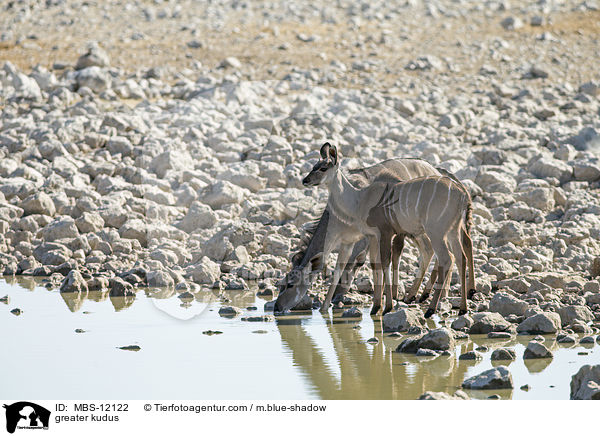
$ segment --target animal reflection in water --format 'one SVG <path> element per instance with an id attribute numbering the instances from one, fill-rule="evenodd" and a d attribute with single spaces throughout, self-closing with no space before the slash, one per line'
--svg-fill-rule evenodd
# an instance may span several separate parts
<path id="1" fill-rule="evenodd" d="M 462 383 L 469 365 L 457 362 L 455 356 L 442 356 L 432 359 L 394 352 L 400 340 L 381 335 L 381 324 L 377 323 L 373 327 L 375 332 L 370 331 L 368 336 L 361 335 L 368 328 L 356 329 L 357 323 L 334 318 L 326 318 L 325 330 L 331 339 L 333 350 L 324 348 L 315 339 L 323 330 L 313 324 L 303 325 L 308 320 L 293 316 L 277 318 L 276 322 L 283 344 L 290 352 L 294 366 L 298 367 L 313 386 L 318 396 L 323 399 L 415 399 L 428 390 L 454 393 Z M 333 368 L 327 358 L 329 351 L 333 351 L 338 368 Z M 381 342 L 375 344 L 366 343 L 366 338 L 376 335 Z M 473 342 L 460 348 L 473 348 Z"/>
<path id="2" fill-rule="evenodd" d="M 90 300 L 96 302 L 103 302 L 109 299 L 116 313 L 130 308 L 138 298 L 137 293 L 131 295 L 121 296 L 111 296 L 108 290 L 102 291 L 87 291 L 60 293 L 60 295 L 70 312 L 77 312 L 81 310 L 85 301 Z M 208 304 L 218 302 L 224 297 L 229 304 L 239 307 L 247 307 L 255 303 L 255 290 L 238 291 L 234 291 L 222 293 L 219 291 L 211 290 L 201 292 L 194 294 L 192 302 L 186 301 L 181 302 L 182 307 L 189 307 L 194 303 Z M 143 292 L 147 298 L 154 300 L 165 300 L 177 298 L 175 291 L 171 288 L 145 288 Z M 138 293 L 141 288 L 134 288 Z"/>

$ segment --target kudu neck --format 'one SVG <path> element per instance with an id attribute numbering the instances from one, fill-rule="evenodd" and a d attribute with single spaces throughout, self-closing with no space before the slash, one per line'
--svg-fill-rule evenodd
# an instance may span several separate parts
<path id="1" fill-rule="evenodd" d="M 357 216 L 358 206 L 361 200 L 362 194 L 361 190 L 354 187 L 340 169 L 338 169 L 335 175 L 329 183 L 328 187 L 330 195 L 328 203 L 332 213 L 339 219 L 345 222 Z"/>

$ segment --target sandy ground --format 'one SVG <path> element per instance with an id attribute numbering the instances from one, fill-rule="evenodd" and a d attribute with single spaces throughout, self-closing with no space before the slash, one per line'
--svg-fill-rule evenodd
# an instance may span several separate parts
<path id="1" fill-rule="evenodd" d="M 281 79 L 298 67 L 324 68 L 335 60 L 343 63 L 351 70 L 342 82 L 329 84 L 342 87 L 367 86 L 377 89 L 403 84 L 401 78 L 437 72 L 408 71 L 404 68 L 409 61 L 423 55 L 434 55 L 445 61 L 448 70 L 435 79 L 458 84 L 471 80 L 483 65 L 497 71 L 499 76 L 510 75 L 516 63 L 525 62 L 550 65 L 559 76 L 553 79 L 581 84 L 598 76 L 596 60 L 600 55 L 600 11 L 571 11 L 552 14 L 542 26 L 532 26 L 524 18 L 524 26 L 514 31 L 504 30 L 500 23 L 503 17 L 502 12 L 473 12 L 457 17 L 433 17 L 424 15 L 416 19 L 403 16 L 393 20 L 355 22 L 351 20 L 330 24 L 321 19 L 309 19 L 302 23 L 284 19 L 275 23 L 264 20 L 259 16 L 230 11 L 217 26 L 204 18 L 188 21 L 188 17 L 202 17 L 202 13 L 192 8 L 180 17 L 149 20 L 139 16 L 139 8 L 125 8 L 118 2 L 85 2 L 80 14 L 71 9 L 66 12 L 55 8 L 33 10 L 29 18 L 15 24 L 11 39 L 0 42 L 0 59 L 9 60 L 21 69 L 28 70 L 39 64 L 50 68 L 56 63 L 74 65 L 89 41 L 97 41 L 108 52 L 112 65 L 131 72 L 143 67 L 166 66 L 175 71 L 198 67 L 199 63 L 208 68 L 214 68 L 227 56 L 235 56 L 243 62 L 246 79 Z M 354 61 L 373 62 L 368 68 L 351 69 Z M 558 41 L 540 41 L 543 35 L 549 34 Z M 202 47 L 192 48 L 187 45 L 191 41 L 199 42 Z M 315 41 L 304 42 L 299 39 L 302 34 Z M 11 12 L 6 9 L 1 13 L 8 17 Z"/>

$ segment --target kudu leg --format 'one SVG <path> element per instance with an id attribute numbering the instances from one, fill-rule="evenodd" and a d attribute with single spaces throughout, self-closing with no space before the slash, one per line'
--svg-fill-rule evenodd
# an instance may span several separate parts
<path id="1" fill-rule="evenodd" d="M 355 268 L 356 265 L 351 256 L 349 256 L 349 259 L 342 273 L 339 281 L 334 293 L 333 300 L 334 304 L 337 301 L 341 301 L 351 286 Z"/>
<path id="2" fill-rule="evenodd" d="M 424 290 L 420 298 L 419 299 L 419 303 L 422 303 L 428 299 L 435 284 L 438 276 L 438 272 L 439 264 L 437 260 L 437 258 L 434 264 L 434 266 L 431 272 L 429 281 L 426 285 Z"/>
<path id="3" fill-rule="evenodd" d="M 370 314 L 372 315 L 376 315 L 381 307 L 381 303 L 383 291 L 383 273 L 381 269 L 381 262 L 378 238 L 372 237 L 369 242 L 369 253 L 370 261 L 373 273 L 373 282 L 374 286 L 373 305 Z"/>
<path id="4" fill-rule="evenodd" d="M 336 265 L 330 286 L 325 299 L 321 308 L 321 313 L 327 313 L 333 297 L 334 292 L 339 282 L 342 273 L 345 267 L 352 250 L 352 245 L 346 244 L 342 244 L 339 250 Z"/>
<path id="5" fill-rule="evenodd" d="M 466 257 L 461 243 L 457 232 L 455 236 L 451 237 L 449 241 L 452 252 L 458 268 L 461 288 L 461 299 L 459 311 L 459 316 L 467 313 L 467 294 L 466 271 Z"/>
<path id="6" fill-rule="evenodd" d="M 386 299 L 383 315 L 391 311 L 393 307 L 392 287 L 390 271 L 390 266 L 392 254 L 392 239 L 393 235 L 381 235 L 380 250 L 381 265 L 383 276 L 383 283 Z"/>
<path id="7" fill-rule="evenodd" d="M 438 262 L 438 275 L 435 287 L 435 292 L 429 307 L 425 314 L 426 319 L 427 318 L 431 317 L 438 307 L 441 295 L 447 292 L 447 288 L 449 287 L 453 264 L 454 262 L 452 253 L 448 250 L 448 245 L 444 239 L 440 241 L 436 241 L 436 245 L 434 247 L 435 252 Z"/>
<path id="8" fill-rule="evenodd" d="M 470 235 L 469 235 L 464 228 L 462 231 L 462 247 L 468 266 L 469 273 L 468 274 L 468 298 L 471 299 L 476 291 L 475 288 L 474 260 L 473 253 L 473 243 Z"/>
<path id="9" fill-rule="evenodd" d="M 393 273 L 392 282 L 392 299 L 397 301 L 398 297 L 399 277 L 399 260 L 401 256 L 403 250 L 405 238 L 403 235 L 396 235 L 393 240 L 392 247 L 392 275 Z"/>
<path id="10" fill-rule="evenodd" d="M 333 301 L 341 299 L 349 289 L 352 284 L 356 271 L 362 266 L 363 266 L 366 260 L 368 248 L 368 239 L 365 238 L 354 244 L 348 261 L 345 268 L 342 276 L 334 294 Z"/>
<path id="11" fill-rule="evenodd" d="M 433 256 L 433 250 L 430 242 L 427 237 L 420 236 L 414 239 L 414 240 L 418 247 L 420 255 L 419 258 L 419 270 L 416 278 L 407 294 L 405 295 L 404 302 L 408 304 L 412 303 L 415 299 Z"/>

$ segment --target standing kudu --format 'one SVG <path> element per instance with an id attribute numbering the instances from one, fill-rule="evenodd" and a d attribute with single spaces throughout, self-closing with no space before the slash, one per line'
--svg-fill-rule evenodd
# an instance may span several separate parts
<path id="1" fill-rule="evenodd" d="M 306 240 L 303 246 L 292 258 L 292 268 L 279 284 L 279 294 L 276 300 L 274 310 L 281 313 L 293 308 L 307 293 L 313 278 L 326 262 L 323 255 L 327 235 L 336 231 L 345 232 L 348 227 L 326 208 L 320 219 L 306 227 Z M 348 179 L 356 188 L 363 188 L 375 182 L 393 183 L 427 175 L 440 175 L 440 171 L 422 159 L 407 158 L 403 159 L 389 159 L 368 167 L 348 170 Z M 368 245 L 368 239 L 364 237 L 354 245 L 342 277 L 347 280 L 340 280 L 334 296 L 342 296 L 351 285 L 354 272 L 365 262 Z M 420 251 L 419 273 L 408 294 L 413 299 L 422 282 L 433 253 L 428 240 L 424 237 L 415 238 Z M 396 300 L 398 288 L 398 261 L 404 245 L 404 235 L 397 235 L 393 240 L 391 262 L 395 277 L 392 295 Z M 386 312 L 392 309 L 392 301 L 386 301 Z M 428 294 L 434 283 L 430 282 L 424 294 Z M 379 307 L 374 306 L 372 314 L 378 313 Z"/>
<path id="2" fill-rule="evenodd" d="M 321 149 L 321 159 L 303 181 L 304 186 L 326 185 L 330 193 L 327 206 L 330 213 L 346 226 L 345 232 L 334 231 L 327 234 L 323 256 L 325 260 L 334 248 L 339 246 L 338 259 L 331 284 L 322 308 L 323 312 L 328 310 L 335 289 L 352 250 L 352 246 L 364 236 L 369 237 L 369 253 L 374 270 L 374 308 L 379 308 L 384 284 L 386 289 L 386 301 L 392 302 L 392 287 L 389 266 L 392 239 L 394 235 L 426 236 L 432 247 L 437 259 L 437 274 L 436 291 L 426 316 L 431 316 L 437 307 L 441 294 L 447 292 L 454 260 L 458 263 L 462 285 L 460 312 L 467 313 L 466 293 L 465 256 L 471 268 L 469 276 L 473 282 L 472 244 L 464 244 L 464 234 L 468 235 L 471 212 L 471 199 L 465 188 L 450 177 L 441 176 L 425 177 L 395 184 L 375 183 L 364 188 L 355 188 L 339 169 L 339 156 L 336 148 L 327 143 Z"/>

